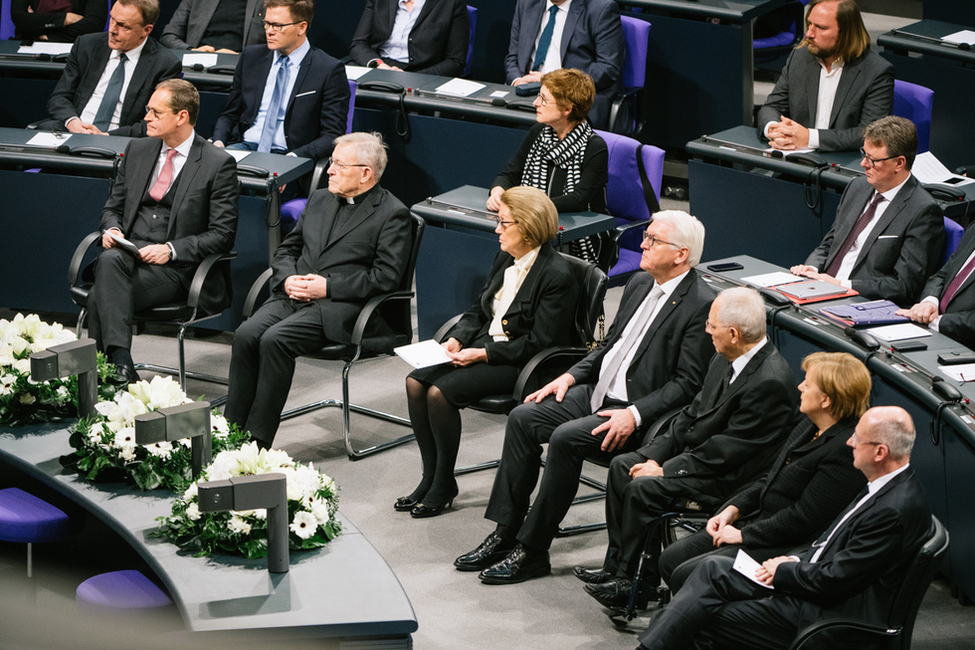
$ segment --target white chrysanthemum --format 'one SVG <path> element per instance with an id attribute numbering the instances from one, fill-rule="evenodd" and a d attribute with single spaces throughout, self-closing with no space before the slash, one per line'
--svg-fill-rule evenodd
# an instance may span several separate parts
<path id="1" fill-rule="evenodd" d="M 198 487 L 196 482 L 194 482 L 183 492 L 183 499 L 188 501 L 197 497 L 198 495 Z"/>
<path id="2" fill-rule="evenodd" d="M 286 481 L 287 497 L 289 501 L 302 501 L 304 497 L 304 492 L 301 484 L 297 477 L 297 473 L 295 467 L 280 467 L 275 470 L 275 473 L 280 473 L 285 475 Z"/>
<path id="3" fill-rule="evenodd" d="M 165 441 L 159 442 L 144 446 L 151 455 L 158 457 L 167 457 L 173 452 L 173 446 L 171 442 Z"/>
<path id="4" fill-rule="evenodd" d="M 120 447 L 118 453 L 119 457 L 126 462 L 130 462 L 136 460 L 136 456 L 135 445 L 129 446 Z"/>
<path id="5" fill-rule="evenodd" d="M 201 513 L 197 503 L 190 503 L 186 510 L 186 517 L 192 521 L 198 521 L 201 517 Z"/>
<path id="6" fill-rule="evenodd" d="M 25 405 L 30 405 L 36 402 L 36 399 L 34 395 L 30 393 L 23 393 L 19 398 L 20 402 Z"/>
<path id="7" fill-rule="evenodd" d="M 298 485 L 301 492 L 301 500 L 308 504 L 320 488 L 320 476 L 317 470 L 309 464 L 306 466 L 299 466 L 295 469 L 294 478 Z"/>
<path id="8" fill-rule="evenodd" d="M 311 513 L 316 519 L 321 526 L 327 523 L 331 517 L 332 511 L 328 501 L 320 499 L 314 499 L 310 505 L 310 509 Z"/>
<path id="9" fill-rule="evenodd" d="M 251 525 L 240 517 L 238 514 L 233 514 L 228 522 L 228 527 L 232 532 L 247 535 L 251 533 Z"/>
<path id="10" fill-rule="evenodd" d="M 317 518 L 309 512 L 305 511 L 300 511 L 295 514 L 293 521 L 290 526 L 290 530 L 296 534 L 300 539 L 308 539 L 314 535 L 318 526 Z"/>

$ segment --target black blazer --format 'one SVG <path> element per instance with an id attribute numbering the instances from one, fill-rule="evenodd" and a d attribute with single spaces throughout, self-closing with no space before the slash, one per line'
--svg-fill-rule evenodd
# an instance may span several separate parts
<path id="1" fill-rule="evenodd" d="M 165 47 L 176 50 L 187 50 L 203 45 L 202 39 L 221 0 L 182 0 L 160 36 L 160 43 Z M 235 49 L 240 50 L 245 46 L 264 43 L 266 39 L 262 23 L 264 8 L 264 3 L 258 0 L 247 0 L 246 4 L 241 46 Z"/>
<path id="2" fill-rule="evenodd" d="M 283 282 L 290 276 L 314 273 L 327 278 L 327 297 L 314 301 L 322 313 L 322 321 L 326 340 L 338 343 L 350 343 L 354 324 L 362 308 L 371 297 L 397 289 L 408 263 L 412 247 L 412 219 L 408 209 L 388 191 L 377 185 L 357 198 L 362 202 L 346 223 L 336 227 L 335 219 L 340 200 L 325 189 L 315 191 L 310 196 L 306 207 L 294 229 L 276 249 L 272 262 L 272 299 L 288 299 L 283 290 Z M 377 318 L 372 320 L 370 336 L 381 326 Z"/>
<path id="3" fill-rule="evenodd" d="M 811 602 L 825 610 L 880 624 L 886 623 L 887 610 L 907 567 L 931 533 L 931 515 L 925 491 L 909 467 L 883 487 L 839 528 L 815 564 L 809 563 L 815 548 L 810 548 L 801 557 L 803 561 L 782 563 L 778 567 L 772 582 L 776 590 Z M 823 613 L 802 608 L 802 616 L 808 615 L 811 620 L 801 621 L 799 627 L 821 617 Z M 828 529 L 818 540 L 824 542 L 828 534 Z"/>
<path id="4" fill-rule="evenodd" d="M 730 363 L 720 354 L 714 354 L 700 393 L 674 419 L 668 429 L 638 451 L 640 455 L 661 465 L 665 476 L 680 478 L 697 492 L 714 497 L 715 502 L 722 500 L 735 490 L 768 470 L 796 421 L 798 394 L 793 376 L 786 362 L 769 340 L 749 361 L 736 379 L 715 403 L 716 396 Z"/>
<path id="5" fill-rule="evenodd" d="M 284 128 L 288 151 L 300 156 L 321 160 L 331 155 L 334 139 L 345 133 L 349 108 L 350 92 L 344 66 L 337 60 L 315 47 L 311 47 L 299 67 L 295 84 L 287 106 Z M 266 83 L 274 58 L 274 53 L 265 44 L 245 47 L 239 59 L 226 106 L 216 123 L 212 139 L 227 144 L 241 141 L 246 130 L 252 126 L 257 118 Z"/>
<path id="6" fill-rule="evenodd" d="M 969 347 L 975 347 L 975 289 L 973 289 L 974 272 L 963 283 L 947 307 L 938 324 L 938 331 Z M 943 267 L 928 280 L 920 294 L 921 298 L 932 296 L 940 300 L 947 287 L 962 268 L 975 248 L 975 229 L 968 228 L 958 248 Z"/>
<path id="7" fill-rule="evenodd" d="M 751 548 L 792 547 L 810 543 L 850 502 L 866 483 L 865 475 L 853 466 L 852 450 L 846 443 L 856 427 L 856 417 L 840 421 L 814 440 L 809 440 L 817 429 L 809 418 L 803 417 L 790 436 L 769 472 L 730 499 L 728 505 L 735 505 L 741 513 L 736 525 L 740 528 L 744 545 Z"/>
<path id="8" fill-rule="evenodd" d="M 72 0 L 70 12 L 82 15 L 80 20 L 70 25 L 64 25 L 65 13 L 37 13 L 39 0 L 10 0 L 10 16 L 16 28 L 15 38 L 22 40 L 36 40 L 44 34 L 50 42 L 72 42 L 80 35 L 105 31 L 109 3 L 104 0 Z"/>
<path id="9" fill-rule="evenodd" d="M 640 413 L 643 428 L 647 428 L 667 411 L 689 404 L 701 388 L 707 367 L 715 351 L 710 338 L 705 331 L 705 324 L 710 306 L 715 296 L 713 289 L 692 269 L 678 285 L 667 303 L 657 315 L 640 344 L 627 372 L 627 395 Z M 625 287 L 617 315 L 602 346 L 569 369 L 577 384 L 597 384 L 602 362 L 609 348 L 618 341 L 627 325 L 655 284 L 650 273 L 637 272 Z"/>
<path id="10" fill-rule="evenodd" d="M 195 134 L 189 155 L 177 179 L 167 238 L 176 252 L 176 266 L 184 286 L 188 288 L 198 264 L 210 254 L 230 252 L 234 244 L 238 215 L 238 182 L 234 158 Z M 127 146 L 108 200 L 101 215 L 100 228 L 104 230 L 115 227 L 128 236 L 134 224 L 162 146 L 162 141 L 156 137 L 131 140 Z M 229 276 L 225 276 L 222 282 L 209 283 L 201 297 L 201 306 L 209 312 L 217 305 L 224 306 L 230 294 Z"/>
<path id="11" fill-rule="evenodd" d="M 887 299 L 903 306 L 913 305 L 926 279 L 938 268 L 944 246 L 944 225 L 941 208 L 912 175 L 887 207 L 860 250 L 850 277 L 852 288 L 868 299 Z M 822 272 L 829 266 L 875 192 L 864 175 L 853 180 L 846 188 L 839 203 L 834 224 L 821 243 L 807 258 L 806 263 Z"/>
<path id="12" fill-rule="evenodd" d="M 502 251 L 495 258 L 491 273 L 479 297 L 447 335 L 456 339 L 465 347 L 482 346 L 486 349 L 489 364 L 523 365 L 542 349 L 553 346 L 565 346 L 569 344 L 579 290 L 568 264 L 551 245 L 543 244 L 537 258 L 510 306 L 503 316 L 502 324 L 509 341 L 493 341 L 487 333 L 493 319 L 491 312 L 495 295 L 503 284 L 504 271 L 514 264 L 514 258 Z"/>
<path id="13" fill-rule="evenodd" d="M 552 165 L 546 190 L 558 212 L 583 212 L 588 211 L 606 213 L 606 187 L 608 180 L 608 149 L 604 139 L 595 133 L 589 140 L 584 151 L 581 166 L 581 176 L 573 191 L 567 194 L 562 194 L 566 178 L 566 169 Z M 492 187 L 499 186 L 505 189 L 521 185 L 524 169 L 529 151 L 543 129 L 546 125 L 538 123 L 531 127 L 516 153 L 493 181 Z"/>
<path id="14" fill-rule="evenodd" d="M 79 36 L 71 49 L 63 72 L 48 102 L 47 107 L 51 119 L 63 125 L 70 118 L 80 116 L 98 83 L 112 52 L 108 44 L 108 34 L 104 32 Z M 132 136 L 142 136 L 146 135 L 145 108 L 157 84 L 163 80 L 179 77 L 182 69 L 181 61 L 170 51 L 161 47 L 151 37 L 147 39 L 123 100 L 119 126 L 111 135 Z"/>
<path id="15" fill-rule="evenodd" d="M 453 77 L 461 74 L 466 64 L 469 43 L 470 25 L 465 0 L 426 0 L 408 38 L 409 61 L 404 69 L 408 71 Z M 366 65 L 369 61 L 380 58 L 379 49 L 390 37 L 394 24 L 398 2 L 394 0 L 367 0 L 363 13 L 350 46 L 350 52 L 353 62 L 358 65 Z"/>
<path id="16" fill-rule="evenodd" d="M 864 128 L 872 122 L 893 112 L 894 69 L 892 65 L 869 48 L 861 57 L 846 64 L 841 75 L 833 105 L 828 128 L 819 131 L 821 151 L 855 151 L 862 145 Z M 756 121 L 759 137 L 764 139 L 764 129 L 769 122 L 778 121 L 784 115 L 808 128 L 813 128 L 816 119 L 821 63 L 804 48 L 799 48 L 790 55 L 772 92 L 758 113 Z"/>

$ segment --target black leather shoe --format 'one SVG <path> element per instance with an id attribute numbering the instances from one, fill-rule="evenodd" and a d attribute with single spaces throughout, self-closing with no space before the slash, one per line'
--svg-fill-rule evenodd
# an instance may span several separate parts
<path id="1" fill-rule="evenodd" d="M 134 367 L 121 364 L 114 364 L 114 371 L 113 375 L 109 377 L 109 381 L 117 386 L 126 387 L 130 384 L 138 382 L 141 379 Z"/>
<path id="2" fill-rule="evenodd" d="M 513 584 L 522 582 L 532 578 L 548 575 L 551 571 L 548 551 L 537 553 L 532 553 L 521 544 L 517 544 L 513 550 L 500 562 L 482 571 L 478 576 L 484 584 Z"/>
<path id="3" fill-rule="evenodd" d="M 408 512 L 418 505 L 418 501 L 411 496 L 402 496 L 397 499 L 394 504 L 394 510 L 402 512 Z"/>
<path id="4" fill-rule="evenodd" d="M 497 532 L 492 532 L 477 548 L 455 559 L 454 566 L 460 571 L 480 571 L 493 565 L 504 558 L 514 547 L 514 542 L 505 542 Z"/>
<path id="5" fill-rule="evenodd" d="M 630 580 L 623 578 L 613 578 L 607 582 L 594 584 L 586 584 L 584 588 L 586 592 L 606 608 L 627 608 L 629 601 L 632 584 Z M 652 589 L 642 589 L 638 595 L 635 604 L 636 609 L 646 609 L 650 599 L 649 595 Z"/>
<path id="6" fill-rule="evenodd" d="M 591 584 L 605 583 L 613 579 L 615 574 L 605 570 L 604 568 L 595 569 L 591 569 L 581 566 L 575 566 L 572 571 L 574 576 L 578 579 L 586 583 Z"/>
<path id="7" fill-rule="evenodd" d="M 416 518 L 426 518 L 438 516 L 444 513 L 446 510 L 451 508 L 453 500 L 453 499 L 441 505 L 431 506 L 420 503 L 418 504 L 410 510 L 411 517 Z"/>

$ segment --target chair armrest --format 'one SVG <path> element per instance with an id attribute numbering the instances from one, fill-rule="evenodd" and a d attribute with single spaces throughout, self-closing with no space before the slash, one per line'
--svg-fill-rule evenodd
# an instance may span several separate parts
<path id="1" fill-rule="evenodd" d="M 638 221 L 635 221 L 625 225 L 617 226 L 615 235 L 614 236 L 614 240 L 618 242 L 621 237 L 629 231 L 637 228 L 646 229 L 652 221 L 650 220 L 642 220 Z"/>
<path id="2" fill-rule="evenodd" d="M 81 266 L 88 251 L 96 242 L 100 242 L 102 234 L 101 231 L 95 231 L 86 236 L 78 246 L 72 256 L 67 274 L 67 280 L 69 287 L 76 286 L 78 283 L 81 270 Z"/>
<path id="3" fill-rule="evenodd" d="M 372 315 L 382 304 L 392 300 L 404 300 L 409 301 L 414 297 L 414 292 L 410 291 L 397 291 L 377 296 L 369 300 L 363 308 L 359 315 L 353 328 L 351 344 L 357 346 L 361 346 L 362 340 L 365 330 Z"/>
<path id="4" fill-rule="evenodd" d="M 464 314 L 458 314 L 447 321 L 440 327 L 434 335 L 433 339 L 439 342 L 443 342 L 448 332 L 459 322 L 463 315 Z"/>
<path id="5" fill-rule="evenodd" d="M 324 159 L 317 162 L 314 167 L 311 179 L 311 183 L 309 189 L 309 193 L 318 189 L 322 178 L 325 174 L 327 170 L 327 164 L 329 159 Z"/>
<path id="6" fill-rule="evenodd" d="M 200 263 L 195 272 L 191 283 L 187 300 L 187 307 L 195 309 L 198 307 L 200 295 L 209 273 L 216 264 L 222 262 L 229 262 L 237 257 L 237 253 L 232 251 L 228 253 L 216 253 L 208 256 Z"/>
<path id="7" fill-rule="evenodd" d="M 265 285 L 269 283 L 273 274 L 273 269 L 269 268 L 261 273 L 251 286 L 246 296 L 242 312 L 243 318 L 245 320 L 252 315 L 256 306 L 257 299 Z"/>
<path id="8" fill-rule="evenodd" d="M 532 380 L 536 379 L 535 374 L 543 364 L 548 365 L 557 361 L 564 362 L 562 373 L 575 363 L 585 357 L 590 352 L 584 347 L 568 347 L 562 348 L 553 347 L 544 349 L 533 356 L 523 368 L 518 377 L 512 392 L 513 399 L 521 404 L 527 396 L 527 390 Z"/>
<path id="9" fill-rule="evenodd" d="M 886 638 L 893 638 L 901 635 L 903 627 L 890 628 L 851 619 L 826 619 L 811 624 L 800 631 L 790 646 L 790 650 L 798 650 L 812 637 L 824 630 L 840 627 L 871 634 Z"/>

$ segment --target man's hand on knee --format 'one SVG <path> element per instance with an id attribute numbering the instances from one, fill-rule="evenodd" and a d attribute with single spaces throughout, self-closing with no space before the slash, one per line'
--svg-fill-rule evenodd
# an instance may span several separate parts
<path id="1" fill-rule="evenodd" d="M 113 233 L 117 236 L 122 236 L 122 232 L 117 228 L 109 228 L 103 232 L 101 241 L 103 249 L 108 249 L 116 247 L 117 243 L 110 233 Z"/>
<path id="2" fill-rule="evenodd" d="M 575 384 L 575 379 L 571 374 L 565 373 L 547 384 L 540 389 L 532 393 L 525 398 L 524 403 L 533 402 L 540 403 L 546 396 L 554 394 L 557 402 L 562 402 L 565 394 L 570 387 Z"/>
<path id="3" fill-rule="evenodd" d="M 324 298 L 327 296 L 327 279 L 319 275 L 313 274 L 308 274 L 301 276 L 297 275 L 289 276 L 285 281 L 284 286 L 286 294 L 292 299 L 297 301 L 306 302 L 317 299 Z"/>
<path id="4" fill-rule="evenodd" d="M 152 244 L 139 249 L 141 259 L 144 263 L 160 265 L 165 264 L 170 260 L 170 251 L 168 246 L 164 244 Z"/>
<path id="5" fill-rule="evenodd" d="M 646 477 L 664 477 L 664 472 L 662 468 L 656 461 L 649 460 L 644 463 L 639 463 L 632 466 L 629 473 L 631 478 Z"/>
<path id="6" fill-rule="evenodd" d="M 599 435 L 605 432 L 605 437 L 601 445 L 602 451 L 613 452 L 622 447 L 636 428 L 636 421 L 630 410 L 623 408 L 596 412 L 597 416 L 609 418 L 591 431 L 592 435 Z"/>

